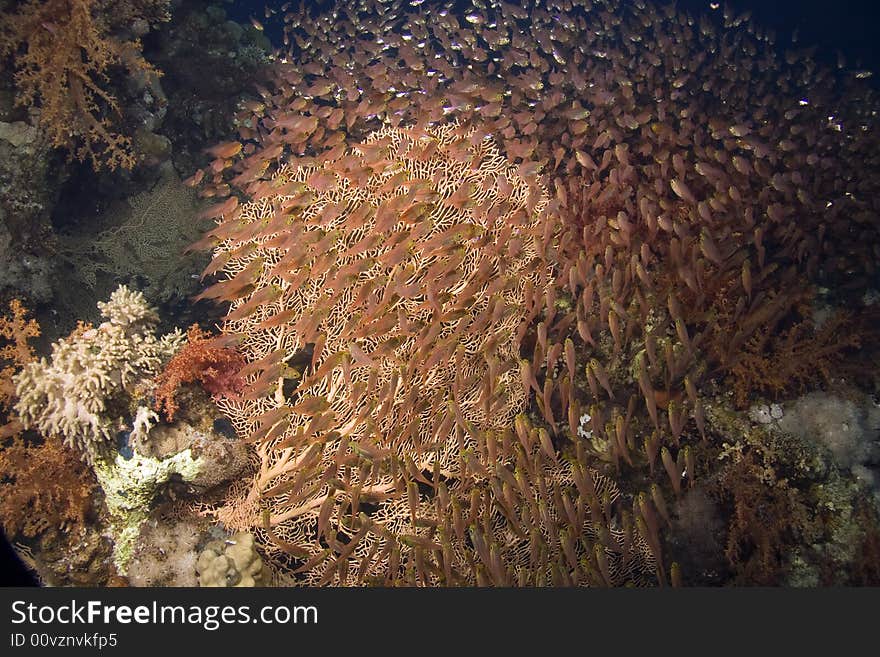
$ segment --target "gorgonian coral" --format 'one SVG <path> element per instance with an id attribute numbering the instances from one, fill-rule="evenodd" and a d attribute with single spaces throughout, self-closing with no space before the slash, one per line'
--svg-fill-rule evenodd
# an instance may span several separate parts
<path id="1" fill-rule="evenodd" d="M 525 306 L 533 326 L 520 325 L 519 375 L 544 420 L 544 432 L 516 424 L 523 446 L 521 472 L 537 473 L 558 447 L 576 454 L 576 468 L 597 467 L 629 488 L 623 498 L 636 503 L 612 528 L 636 525 L 661 563 L 656 517 L 669 516 L 664 498 L 703 484 L 718 470 L 708 447 L 716 437 L 706 417 L 712 405 L 726 402 L 716 392 L 753 345 L 767 355 L 760 338 L 790 324 L 793 306 L 817 283 L 863 291 L 876 274 L 878 177 L 873 175 L 877 152 L 876 95 L 857 71 L 830 71 L 799 47 L 779 48 L 772 32 L 727 9 L 698 16 L 649 2 L 473 3 L 459 13 L 364 0 L 282 17 L 290 51 L 279 57 L 259 100 L 241 105 L 238 141 L 216 146 L 210 168 L 198 174 L 205 195 L 224 200 L 209 211 L 227 219 L 208 240 L 225 240 L 212 269 L 238 263 L 211 297 L 234 300 L 241 315 L 273 301 L 278 291 L 261 282 L 262 236 L 287 225 L 271 199 L 294 195 L 287 172 L 292 165 L 319 166 L 305 188 L 320 195 L 334 183 L 322 160 L 347 164 L 350 146 L 381 126 L 433 126 L 454 119 L 494 138 L 502 154 L 531 185 L 540 180 L 553 193 L 537 252 L 552 272 Z M 321 454 L 303 456 L 302 478 L 265 489 L 268 535 L 292 516 L 273 516 L 276 496 L 304 500 L 315 477 L 324 485 L 350 475 L 343 451 L 337 466 L 342 476 L 327 474 Z M 321 366 L 324 343 L 299 344 L 288 364 L 269 358 L 253 367 L 257 395 L 275 380 L 279 399 L 290 396 L 303 366 Z M 294 273 L 286 283 L 307 289 L 316 280 L 302 265 L 330 266 L 312 250 L 332 248 L 339 236 L 327 234 L 295 253 L 301 234 L 277 244 Z M 313 508 L 291 508 L 290 515 L 317 513 L 319 529 L 278 544 L 292 553 L 308 544 L 343 554 L 327 533 L 337 488 Z M 504 480 L 490 491 L 475 486 L 469 521 L 514 500 L 504 490 L 530 490 Z M 324 572 L 319 581 L 345 581 L 343 563 L 315 550 L 303 552 L 303 573 Z M 279 414 L 239 428 L 261 448 L 289 431 Z M 312 290 L 316 312 L 297 320 L 296 331 L 324 333 L 320 290 Z M 540 476 L 529 483 L 537 504 L 566 506 Z M 479 439 L 472 452 L 462 443 L 459 459 L 473 458 L 474 470 L 497 459 Z M 469 536 L 472 561 L 499 567 L 491 546 Z M 263 223 L 237 220 L 240 197 L 264 208 Z M 439 490 L 440 486 L 413 462 L 416 492 Z M 762 393 L 764 376 L 742 378 L 741 397 Z M 379 548 L 386 573 L 396 571 L 402 554 Z M 796 348 L 797 368 L 809 368 L 809 352 Z M 306 444 L 324 428 L 320 421 L 301 435 Z M 430 562 L 414 558 L 414 573 L 431 573 Z M 388 407 L 398 409 L 401 397 L 388 388 Z M 284 478 L 282 471 L 266 467 L 260 476 Z M 292 203 L 294 219 L 312 198 Z M 452 407 L 438 421 L 459 422 Z M 338 301 L 332 286 L 326 310 Z M 338 316 L 341 327 L 360 319 Z M 362 276 L 356 265 L 340 274 Z M 554 517 L 539 512 L 544 528 Z M 293 317 L 278 313 L 279 327 Z M 858 330 L 864 346 L 871 331 Z M 394 257 L 407 258 L 406 245 Z"/>
<path id="2" fill-rule="evenodd" d="M 223 217 L 213 236 L 220 240 L 213 267 L 226 275 L 203 295 L 233 301 L 223 329 L 247 357 L 248 390 L 243 398 L 218 401 L 243 438 L 254 444 L 257 460 L 253 479 L 214 513 L 230 527 L 258 530 L 271 556 L 310 583 L 400 582 L 419 583 L 614 583 L 651 576 L 654 566 L 647 547 L 630 522 L 628 530 L 612 529 L 610 505 L 618 495 L 614 483 L 580 465 L 564 463 L 546 432 L 532 428 L 521 414 L 536 383 L 518 349 L 548 284 L 549 267 L 540 255 L 548 224 L 540 220 L 547 201 L 542 188 L 523 179 L 485 136 L 452 124 L 424 131 L 386 128 L 322 166 L 282 167 L 270 185 L 276 192 Z"/>

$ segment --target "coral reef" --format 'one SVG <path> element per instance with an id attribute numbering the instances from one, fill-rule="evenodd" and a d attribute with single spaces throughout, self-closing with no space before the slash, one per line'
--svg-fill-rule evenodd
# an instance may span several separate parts
<path id="1" fill-rule="evenodd" d="M 40 328 L 34 319 L 26 319 L 28 312 L 18 299 L 9 303 L 10 315 L 0 317 L 0 364 L 4 365 L 0 373 L 0 423 L 0 438 L 3 442 L 0 452 L 0 522 L 7 536 L 33 538 L 47 531 L 67 532 L 73 527 L 84 524 L 92 508 L 95 485 L 94 478 L 72 450 L 64 446 L 59 439 L 50 437 L 39 443 L 28 442 L 20 433 L 22 427 L 16 416 L 10 413 L 15 390 L 13 374 L 36 359 L 29 341 L 40 335 Z"/>
<path id="2" fill-rule="evenodd" d="M 723 487 L 728 497 L 723 500 L 732 504 L 732 515 L 727 531 L 725 555 L 738 576 L 740 584 L 763 585 L 777 585 L 781 583 L 779 574 L 786 566 L 790 546 L 813 541 L 818 538 L 808 503 L 802 493 L 784 481 L 766 481 L 768 468 L 756 462 L 754 452 L 747 452 L 742 458 L 734 462 L 725 472 Z"/>
<path id="3" fill-rule="evenodd" d="M 56 438 L 48 438 L 40 444 L 27 444 L 23 438 L 17 438 L 13 443 L 0 448 L 0 522 L 7 536 L 33 538 L 47 531 L 69 532 L 72 527 L 85 524 L 93 512 L 94 497 L 97 489 L 94 477 L 75 452 Z"/>
<path id="4" fill-rule="evenodd" d="M 103 532 L 103 526 L 99 523 L 88 522 L 74 527 L 66 534 L 46 532 L 31 541 L 15 543 L 16 551 L 28 568 L 35 574 L 42 585 L 49 586 L 78 586 L 82 587 L 109 586 L 120 579 L 112 558 L 112 540 Z"/>
<path id="5" fill-rule="evenodd" d="M 16 386 L 15 412 L 22 425 L 51 437 L 63 437 L 66 444 L 76 450 L 91 468 L 101 489 L 113 540 L 113 556 L 117 569 L 124 573 L 142 525 L 149 518 L 157 494 L 173 479 L 202 492 L 239 473 L 247 459 L 225 439 L 206 435 L 191 427 L 158 425 L 159 416 L 137 400 L 148 392 L 161 366 L 182 346 L 185 337 L 178 330 L 158 339 L 153 330 L 158 317 L 140 293 L 121 286 L 108 301 L 98 304 L 105 321 L 96 328 L 82 324 L 69 336 L 52 345 L 52 358 L 26 364 L 14 378 Z"/>
<path id="6" fill-rule="evenodd" d="M 198 203 L 192 190 L 183 185 L 171 165 L 167 163 L 158 168 L 159 178 L 151 188 L 116 203 L 98 216 L 84 217 L 61 233 L 58 238 L 57 255 L 66 263 L 63 268 L 68 284 L 73 280 L 83 288 L 77 300 L 66 301 L 67 312 L 83 317 L 98 299 L 104 298 L 121 282 L 133 285 L 142 282 L 144 295 L 155 305 L 177 303 L 198 292 L 198 282 L 191 275 L 205 264 L 201 257 L 181 255 L 184 248 L 197 238 L 200 230 L 209 226 L 198 220 Z"/>
<path id="7" fill-rule="evenodd" d="M 34 319 L 26 319 L 28 312 L 19 299 L 14 299 L 9 304 L 10 315 L 0 315 L 0 337 L 3 341 L 0 351 L 0 363 L 3 367 L 0 371 L 0 413 L 6 413 L 10 407 L 14 394 L 14 387 L 13 375 L 21 368 L 35 360 L 35 354 L 28 340 L 40 336 L 40 327 Z"/>
<path id="8" fill-rule="evenodd" d="M 829 540 L 830 524 L 814 524 L 819 497 L 807 491 L 819 471 L 789 481 L 782 473 L 791 461 L 740 439 L 708 426 L 707 406 L 727 407 L 720 386 L 733 379 L 743 407 L 763 393 L 812 388 L 833 370 L 876 339 L 862 303 L 827 326 L 804 324 L 816 283 L 863 288 L 875 272 L 877 177 L 864 178 L 856 160 L 873 163 L 877 145 L 872 92 L 858 77 L 834 76 L 806 54 L 782 55 L 767 33 L 725 11 L 697 19 L 652 3 L 582 2 L 568 9 L 546 4 L 474 6 L 470 14 L 443 12 L 425 22 L 422 9 L 362 1 L 358 9 L 285 15 L 283 28 L 292 49 L 273 66 L 273 77 L 238 114 L 239 137 L 208 150 L 214 159 L 191 180 L 219 202 L 206 211 L 220 223 L 201 243 L 217 247 L 208 274 L 226 274 L 201 297 L 233 302 L 225 330 L 247 356 L 248 390 L 225 410 L 260 457 L 253 484 L 238 487 L 216 513 L 233 527 L 252 530 L 272 562 L 309 584 L 375 581 L 416 583 L 627 582 L 627 578 L 594 576 L 603 569 L 590 532 L 614 553 L 615 530 L 626 527 L 648 547 L 658 579 L 682 582 L 681 565 L 667 562 L 659 529 L 672 519 L 668 507 L 700 487 L 727 516 L 740 514 L 728 527 L 728 576 L 781 582 L 787 548 L 798 541 Z M 419 312 L 468 312 L 488 336 L 508 308 L 455 303 L 467 283 L 451 287 L 443 263 L 415 259 L 433 239 L 431 222 L 413 237 L 408 215 L 389 218 L 373 244 L 369 232 L 346 241 L 349 227 L 378 223 L 382 200 L 362 212 L 348 191 L 366 189 L 379 169 L 399 188 L 446 153 L 436 134 L 451 125 L 469 140 L 451 159 L 479 168 L 477 149 L 490 142 L 527 187 L 550 190 L 546 206 L 523 240 L 496 239 L 497 249 L 528 250 L 540 276 L 519 297 L 511 358 L 469 364 L 470 345 L 448 363 L 462 381 L 480 369 L 488 391 L 474 391 L 469 399 L 491 399 L 495 369 L 519 375 L 523 396 L 512 428 L 522 447 L 503 445 L 512 414 L 495 411 L 472 417 L 455 388 L 431 413 L 458 436 L 450 444 L 436 430 L 426 455 L 418 423 L 394 423 L 410 406 L 407 377 L 425 357 L 424 370 L 456 352 L 440 327 L 414 355 L 405 346 L 413 299 Z M 614 480 L 613 504 L 592 515 L 589 527 L 566 506 L 596 502 L 580 483 Z M 464 532 L 441 532 L 458 507 L 470 507 L 468 522 L 483 530 L 456 561 Z M 386 153 L 370 150 L 371 135 L 398 132 L 419 143 Z M 462 262 L 490 247 L 466 232 L 451 242 Z M 541 533 L 581 536 L 582 544 L 543 551 Z M 375 489 L 361 482 L 386 466 L 401 483 Z M 406 495 L 411 527 L 401 525 L 399 513 L 378 511 Z M 364 382 L 363 413 L 344 406 L 353 384 Z M 716 462 L 725 438 L 744 448 L 736 460 Z M 507 479 L 498 462 L 531 475 L 528 487 Z M 539 513 L 524 525 L 514 510 L 535 500 Z M 538 554 L 523 580 L 516 551 Z M 470 212 L 485 212 L 464 190 L 455 204 Z M 509 537 L 530 524 L 542 526 L 523 543 Z M 596 558 L 583 571 L 573 564 L 586 553 Z M 457 498 L 463 481 L 478 501 Z M 408 366 L 386 367 L 375 351 Z M 376 518 L 388 532 L 376 542 Z M 423 541 L 436 529 L 440 547 Z M 353 492 L 377 496 L 364 505 Z M 397 163 L 409 150 L 417 163 Z M 816 88 L 803 98 L 805 78 Z M 442 374 L 426 390 L 442 389 Z M 778 532 L 765 524 L 781 518 Z"/>
<path id="9" fill-rule="evenodd" d="M 27 319 L 27 311 L 19 300 L 9 303 L 10 315 L 0 316 L 0 404 L 0 522 L 7 539 L 27 541 L 29 546 L 37 546 L 37 557 L 28 545 L 19 544 L 23 555 L 31 555 L 29 562 L 42 579 L 51 585 L 68 584 L 80 585 L 103 581 L 108 568 L 107 547 L 93 527 L 99 502 L 95 478 L 76 453 L 55 437 L 38 438 L 25 433 L 12 407 L 15 396 L 14 374 L 36 358 L 29 341 L 40 335 L 40 328 L 34 319 Z"/>
<path id="10" fill-rule="evenodd" d="M 116 434 L 123 429 L 119 411 L 114 405 L 121 394 L 130 394 L 141 380 L 155 374 L 164 360 L 168 359 L 183 343 L 183 335 L 178 332 L 157 338 L 151 329 L 159 318 L 146 304 L 142 294 L 121 286 L 106 303 L 99 303 L 99 308 L 106 321 L 96 328 L 81 324 L 69 337 L 53 344 L 51 361 L 44 358 L 24 366 L 15 379 L 17 401 L 14 408 L 26 429 L 33 427 L 45 435 L 61 435 L 68 445 L 81 451 L 90 463 L 107 458 L 115 444 Z"/>
<path id="11" fill-rule="evenodd" d="M 226 276 L 202 295 L 233 301 L 223 328 L 247 357 L 247 392 L 241 398 L 218 401 L 244 440 L 254 444 L 259 461 L 252 483 L 212 512 L 227 526 L 255 532 L 274 561 L 300 573 L 303 583 L 407 582 L 412 583 L 640 583 L 653 577 L 654 556 L 632 519 L 620 529 L 612 506 L 618 495 L 612 482 L 582 466 L 563 462 L 547 431 L 532 428 L 522 413 L 530 390 L 538 389 L 528 363 L 519 358 L 519 344 L 547 285 L 548 270 L 535 249 L 546 225 L 539 220 L 547 202 L 540 185 L 527 183 L 484 136 L 453 124 L 423 131 L 386 128 L 334 161 L 280 170 L 264 196 L 225 216 L 206 239 L 221 240 L 209 271 L 221 269 Z"/>
<path id="12" fill-rule="evenodd" d="M 193 587 L 198 585 L 196 566 L 201 546 L 211 538 L 210 527 L 206 519 L 189 517 L 182 519 L 176 519 L 163 516 L 159 518 L 151 518 L 144 523 L 133 550 L 132 557 L 127 568 L 127 576 L 131 586 L 142 587 L 168 586 Z"/>
<path id="13" fill-rule="evenodd" d="M 178 420 L 172 424 L 162 423 L 144 429 L 139 436 L 134 428 L 128 438 L 128 447 L 131 451 L 162 462 L 175 455 L 188 452 L 197 460 L 207 465 L 190 474 L 185 480 L 172 482 L 172 488 L 188 495 L 199 495 L 211 490 L 220 484 L 239 475 L 248 463 L 248 455 L 244 445 L 239 441 L 221 437 L 205 420 L 217 414 L 217 409 L 209 400 L 206 404 L 193 405 L 188 409 L 190 418 Z M 152 414 L 146 407 L 139 406 L 137 411 Z"/>
<path id="14" fill-rule="evenodd" d="M 752 424 L 727 405 L 706 406 L 707 431 L 723 437 L 723 443 L 704 446 L 706 459 L 720 464 L 702 486 L 728 519 L 724 542 L 730 582 L 742 585 L 787 585 L 792 586 L 877 585 L 877 573 L 861 549 L 871 545 L 880 527 L 880 508 L 868 485 L 840 468 L 846 465 L 826 458 L 826 448 L 822 443 L 830 434 L 848 441 L 851 437 L 839 421 L 841 411 L 852 410 L 838 398 L 812 393 L 785 405 L 783 418 Z M 808 408 L 822 398 L 829 414 L 826 420 L 821 408 Z M 869 432 L 868 442 L 876 436 Z M 815 430 L 824 426 L 825 432 Z"/>
<path id="15" fill-rule="evenodd" d="M 221 336 L 194 329 L 162 348 L 154 317 L 109 310 L 106 323 L 78 328 L 41 366 L 25 365 L 9 435 L 21 430 L 14 416 L 83 453 L 101 485 L 99 513 L 115 543 L 111 560 L 133 584 L 536 585 L 752 584 L 805 586 L 877 583 L 880 525 L 876 399 L 880 350 L 876 296 L 880 192 L 877 94 L 864 72 L 840 62 L 836 68 L 725 6 L 696 15 L 656 2 L 464 2 L 451 9 L 393 0 L 359 0 L 265 12 L 280 28 L 285 47 L 274 54 L 259 24 L 242 29 L 218 7 L 182 6 L 174 29 L 155 35 L 167 97 L 134 41 L 151 26 L 138 12 L 163 2 L 118 2 L 98 20 L 102 0 L 51 0 L 46 6 L 78 8 L 78 26 L 92 20 L 81 62 L 91 99 L 72 93 L 66 102 L 105 132 L 73 133 L 75 155 L 125 165 L 133 146 L 150 160 L 203 167 L 185 182 L 213 201 L 198 219 L 217 223 L 196 246 L 214 250 L 202 299 L 223 303 Z M 175 249 L 196 225 L 184 186 L 165 167 L 159 184 L 123 212 L 97 205 L 62 223 L 74 237 L 58 251 L 101 297 L 119 282 L 151 289 L 151 301 L 172 301 L 178 324 L 211 323 L 181 299 L 199 284 Z M 22 33 L 23 15 L 43 16 L 32 1 L 12 2 L 0 49 L 11 56 L 33 114 L 6 112 L 0 79 L 0 154 L 37 152 L 54 91 L 33 81 L 23 40 L 42 58 L 46 33 L 69 28 L 68 14 Z M 19 191 L 0 211 L 0 284 L 44 296 L 49 260 L 32 259 L 18 228 L 48 196 L 38 184 L 33 198 Z M 105 547 L 90 539 L 79 561 L 107 578 Z M 13 442 L 10 465 L 27 476 L 26 451 L 49 443 Z M 88 51 L 126 43 L 127 63 L 108 50 L 100 63 Z M 174 143 L 154 133 L 167 108 Z M 0 187 L 14 187 L 23 177 L 0 168 Z M 61 57 L 60 86 L 78 85 Z M 117 350 L 89 351 L 88 338 Z"/>
<path id="16" fill-rule="evenodd" d="M 855 390 L 833 392 L 813 392 L 802 396 L 785 405 L 784 414 L 778 421 L 779 428 L 806 442 L 813 442 L 829 450 L 833 464 L 845 471 L 850 471 L 859 479 L 868 485 L 880 499 L 880 420 L 880 407 L 873 399 Z"/>
<path id="17" fill-rule="evenodd" d="M 743 408 L 755 394 L 768 394 L 777 398 L 781 395 L 802 392 L 820 383 L 829 384 L 847 355 L 860 347 L 863 339 L 862 333 L 853 325 L 851 314 L 841 310 L 832 315 L 817 329 L 811 319 L 804 319 L 783 330 L 773 325 L 763 327 L 744 344 L 741 353 L 726 368 L 733 378 L 733 386 L 738 404 Z"/>

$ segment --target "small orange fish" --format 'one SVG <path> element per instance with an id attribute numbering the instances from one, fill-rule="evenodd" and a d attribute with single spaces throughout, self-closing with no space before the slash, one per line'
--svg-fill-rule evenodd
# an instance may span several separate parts
<path id="1" fill-rule="evenodd" d="M 240 105 L 242 108 L 250 112 L 257 113 L 262 113 L 266 106 L 264 102 L 253 100 L 245 100 L 240 103 Z"/>
<path id="2" fill-rule="evenodd" d="M 240 272 L 230 279 L 216 283 L 194 297 L 195 301 L 202 299 L 217 299 L 231 301 L 244 296 L 252 292 L 256 289 L 254 284 L 262 270 L 263 262 L 261 258 L 255 258 Z"/>
<path id="3" fill-rule="evenodd" d="M 183 184 L 189 187 L 195 187 L 199 185 L 202 181 L 205 173 L 204 170 L 200 169 L 187 179 L 183 181 Z"/>
<path id="4" fill-rule="evenodd" d="M 238 154 L 242 148 L 241 142 L 236 141 L 222 143 L 207 149 L 206 150 L 207 153 L 219 159 L 225 159 L 230 158 Z"/>
<path id="5" fill-rule="evenodd" d="M 319 170 L 310 176 L 307 181 L 308 185 L 318 192 L 326 192 L 336 187 L 338 183 L 338 179 L 335 174 L 328 172 Z"/>
<path id="6" fill-rule="evenodd" d="M 210 163 L 211 170 L 215 173 L 219 173 L 231 166 L 231 160 L 226 159 L 222 158 L 217 158 Z"/>
<path id="7" fill-rule="evenodd" d="M 203 211 L 200 215 L 200 219 L 206 219 L 217 218 L 228 215 L 234 211 L 238 206 L 238 198 L 233 196 L 222 203 L 212 205 Z"/>

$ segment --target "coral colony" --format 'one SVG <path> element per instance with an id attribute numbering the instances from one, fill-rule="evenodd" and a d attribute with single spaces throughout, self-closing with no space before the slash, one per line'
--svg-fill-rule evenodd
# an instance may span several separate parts
<path id="1" fill-rule="evenodd" d="M 17 11 L 4 14 L 0 37 L 0 55 L 15 55 L 15 83 L 18 89 L 20 105 L 39 104 L 39 125 L 53 145 L 67 147 L 76 159 L 87 160 L 95 167 L 132 168 L 136 163 L 131 136 L 118 131 L 113 121 L 121 112 L 114 90 L 107 86 L 108 72 L 115 66 L 122 66 L 131 78 L 143 78 L 148 86 L 154 83 L 160 73 L 143 58 L 137 37 L 149 29 L 149 24 L 170 20 L 167 0 L 124 1 L 117 3 L 106 0 L 26 0 Z M 121 38 L 112 34 L 131 21 L 129 38 Z"/>
<path id="2" fill-rule="evenodd" d="M 0 323 L 5 448 L 0 452 L 3 526 L 38 572 L 50 570 L 46 534 L 57 543 L 91 525 L 110 546 L 82 558 L 92 583 L 244 585 L 506 585 L 857 584 L 880 582 L 880 413 L 876 406 L 878 210 L 878 103 L 869 73 L 841 62 L 835 70 L 798 43 L 784 43 L 745 15 L 714 5 L 697 14 L 645 1 L 473 2 L 455 12 L 429 2 L 359 0 L 317 9 L 291 2 L 266 8 L 266 19 L 282 26 L 283 42 L 234 118 L 237 135 L 208 148 L 209 160 L 186 182 L 211 203 L 200 216 L 214 224 L 192 249 L 211 253 L 200 295 L 226 312 L 216 334 L 195 326 L 158 335 L 159 316 L 141 293 L 122 285 L 100 307 L 103 323 L 79 326 L 38 360 L 29 343 L 40 330 L 18 301 Z M 131 141 L 109 127 L 116 101 L 102 73 L 111 62 L 150 77 L 156 72 L 114 27 L 122 17 L 98 0 L 20 4 L 0 43 L 9 56 L 24 42 L 36 45 L 14 61 L 22 102 L 42 104 L 39 124 L 54 143 L 97 167 L 133 166 Z M 68 47 L 75 29 L 89 35 L 75 66 L 44 58 L 47 37 Z M 167 3 L 152 2 L 143 21 L 160 23 Z"/>

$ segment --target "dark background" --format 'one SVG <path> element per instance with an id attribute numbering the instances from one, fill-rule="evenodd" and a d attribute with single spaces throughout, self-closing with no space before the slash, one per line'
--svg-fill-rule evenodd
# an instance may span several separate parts
<path id="1" fill-rule="evenodd" d="M 875 71 L 875 80 L 880 74 L 880 8 L 879 0 L 733 0 L 727 4 L 741 11 L 750 10 L 757 24 L 775 29 L 777 36 L 777 44 L 788 45 L 793 31 L 798 28 L 798 46 L 807 47 L 813 45 L 820 46 L 816 58 L 836 62 L 836 53 L 838 49 L 846 56 L 848 68 L 867 68 Z M 677 6 L 695 13 L 709 10 L 709 0 L 680 0 Z"/>

